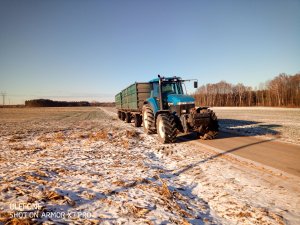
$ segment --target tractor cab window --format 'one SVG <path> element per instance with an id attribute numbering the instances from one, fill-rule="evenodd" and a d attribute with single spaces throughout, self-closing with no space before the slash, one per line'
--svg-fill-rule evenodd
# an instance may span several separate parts
<path id="1" fill-rule="evenodd" d="M 156 98 L 159 97 L 159 85 L 160 84 L 156 83 L 151 84 L 154 85 L 152 87 L 151 96 Z"/>
<path id="2" fill-rule="evenodd" d="M 171 82 L 167 83 L 162 83 L 162 91 L 163 97 L 165 97 L 170 94 L 183 94 L 183 91 L 182 86 L 180 82 Z M 151 95 L 152 97 L 159 98 L 159 83 L 157 82 L 153 83 L 152 82 L 152 86 Z"/>
<path id="3" fill-rule="evenodd" d="M 170 83 L 163 83 L 162 86 L 162 93 L 165 94 L 183 94 L 183 92 L 182 88 L 181 83 L 177 82 L 174 82 Z"/>

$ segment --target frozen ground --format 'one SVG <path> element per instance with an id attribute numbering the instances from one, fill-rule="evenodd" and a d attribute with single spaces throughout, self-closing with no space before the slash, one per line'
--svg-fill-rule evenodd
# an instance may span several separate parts
<path id="1" fill-rule="evenodd" d="M 157 144 L 156 135 L 146 136 L 141 129 L 137 129 L 116 119 L 115 113 L 106 109 L 90 108 L 46 108 L 44 109 L 0 109 L 0 224 L 16 222 L 41 222 L 45 224 L 69 223 L 80 224 L 226 224 L 300 224 L 300 179 L 272 173 L 226 156 L 221 156 L 207 149 L 192 146 L 189 142 L 166 145 Z M 23 214 L 16 213 L 23 210 Z M 25 204 L 22 210 L 21 204 Z M 21 219 L 21 215 L 27 217 Z"/>
<path id="2" fill-rule="evenodd" d="M 292 143 L 300 145 L 300 108 L 284 108 L 262 107 L 215 107 L 211 109 L 213 109 L 216 113 L 218 117 L 220 126 L 223 130 L 231 132 L 236 132 L 245 135 L 254 136 L 271 137 L 275 137 L 279 140 L 285 142 Z"/>

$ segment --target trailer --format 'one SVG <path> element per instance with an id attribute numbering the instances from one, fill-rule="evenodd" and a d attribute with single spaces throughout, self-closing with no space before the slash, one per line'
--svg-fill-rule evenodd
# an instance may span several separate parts
<path id="1" fill-rule="evenodd" d="M 129 123 L 134 119 L 134 123 L 136 127 L 140 127 L 142 123 L 142 109 L 145 101 L 150 97 L 151 93 L 151 87 L 150 83 L 140 82 L 141 83 L 136 82 L 135 83 L 129 86 L 116 95 L 115 98 L 116 107 L 118 110 L 118 118 Z"/>

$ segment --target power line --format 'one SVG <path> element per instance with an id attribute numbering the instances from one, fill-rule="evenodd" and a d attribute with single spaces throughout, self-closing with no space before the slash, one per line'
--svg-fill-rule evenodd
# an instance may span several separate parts
<path id="1" fill-rule="evenodd" d="M 3 103 L 3 107 L 5 104 L 5 98 L 7 94 L 5 93 L 7 92 L 1 92 Z"/>

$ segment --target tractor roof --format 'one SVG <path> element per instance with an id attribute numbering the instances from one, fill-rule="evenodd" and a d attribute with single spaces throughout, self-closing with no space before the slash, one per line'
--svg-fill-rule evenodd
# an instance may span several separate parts
<path id="1" fill-rule="evenodd" d="M 163 77 L 161 78 L 165 81 L 167 81 L 182 80 L 181 77 L 174 76 L 172 77 Z M 159 82 L 159 78 L 156 78 L 149 81 L 151 83 Z"/>

